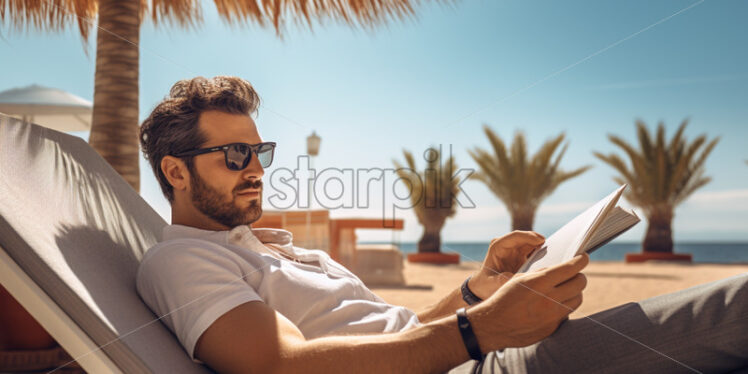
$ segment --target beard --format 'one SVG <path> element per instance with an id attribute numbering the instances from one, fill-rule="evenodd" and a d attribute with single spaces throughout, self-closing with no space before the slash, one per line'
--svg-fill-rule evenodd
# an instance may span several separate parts
<path id="1" fill-rule="evenodd" d="M 250 188 L 259 188 L 260 190 L 258 198 L 251 200 L 249 206 L 243 208 L 238 205 L 234 194 L 228 197 L 210 186 L 200 177 L 196 171 L 193 171 L 190 176 L 192 188 L 191 199 L 194 206 L 201 212 L 210 218 L 219 223 L 230 228 L 242 225 L 247 225 L 253 223 L 261 217 L 262 213 L 261 198 L 262 200 L 262 180 L 251 181 L 247 181 L 233 190 L 238 191 Z"/>

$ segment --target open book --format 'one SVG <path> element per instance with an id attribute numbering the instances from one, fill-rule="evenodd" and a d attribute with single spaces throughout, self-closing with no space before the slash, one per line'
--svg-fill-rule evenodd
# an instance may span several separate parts
<path id="1" fill-rule="evenodd" d="M 627 185 L 622 185 L 618 189 L 583 212 L 547 238 L 543 246 L 532 253 L 518 272 L 531 272 L 541 268 L 548 267 L 569 260 L 579 254 L 592 252 L 607 243 L 632 227 L 640 221 L 639 217 L 631 210 L 624 209 L 616 205 Z"/>

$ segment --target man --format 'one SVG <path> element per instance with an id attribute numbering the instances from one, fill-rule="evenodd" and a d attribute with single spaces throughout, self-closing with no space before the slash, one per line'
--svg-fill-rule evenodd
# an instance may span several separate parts
<path id="1" fill-rule="evenodd" d="M 141 145 L 172 207 L 172 225 L 165 227 L 163 241 L 145 253 L 137 278 L 137 289 L 144 300 L 178 338 L 189 355 L 219 372 L 421 372 L 470 371 L 484 354 L 489 353 L 475 371 L 552 372 L 709 371 L 748 366 L 747 289 L 745 276 L 637 304 L 629 304 L 582 320 L 564 321 L 581 303 L 586 280 L 580 271 L 589 263 L 586 255 L 532 274 L 513 274 L 531 251 L 541 245 L 545 238 L 533 232 L 514 232 L 493 240 L 481 270 L 435 305 L 417 313 L 398 306 L 389 305 L 366 288 L 360 280 L 322 251 L 293 247 L 288 231 L 248 227 L 261 216 L 262 178 L 273 157 L 275 143 L 263 141 L 251 116 L 259 105 L 259 97 L 249 83 L 236 77 L 218 77 L 212 79 L 198 78 L 178 82 L 141 126 Z"/>

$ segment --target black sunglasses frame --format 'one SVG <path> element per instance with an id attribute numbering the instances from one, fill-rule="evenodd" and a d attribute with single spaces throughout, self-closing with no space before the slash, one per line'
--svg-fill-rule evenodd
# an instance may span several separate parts
<path id="1" fill-rule="evenodd" d="M 262 147 L 270 145 L 272 147 L 270 151 L 271 152 L 270 163 L 261 167 L 265 168 L 270 166 L 274 158 L 274 153 L 276 145 L 276 142 L 264 142 L 262 143 L 253 144 L 243 143 L 233 143 L 212 147 L 199 149 L 183 152 L 173 155 L 175 157 L 184 157 L 193 156 L 220 151 L 224 151 L 224 158 L 226 166 L 229 170 L 236 171 L 240 171 L 245 169 L 251 161 L 253 152 L 259 158 L 258 150 Z M 243 145 L 248 147 L 249 149 L 248 155 L 239 169 L 235 169 L 230 166 L 229 157 L 228 153 L 231 147 L 237 145 Z"/>

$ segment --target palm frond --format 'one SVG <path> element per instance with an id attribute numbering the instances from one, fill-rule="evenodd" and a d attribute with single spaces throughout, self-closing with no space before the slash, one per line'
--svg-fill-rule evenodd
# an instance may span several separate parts
<path id="1" fill-rule="evenodd" d="M 582 174 L 592 168 L 591 164 L 581 167 L 571 171 L 565 172 L 560 172 L 555 175 L 553 182 L 551 186 L 551 190 L 555 190 L 556 187 L 562 183 L 568 180 L 578 176 Z"/>
<path id="2" fill-rule="evenodd" d="M 645 123 L 641 120 L 636 120 L 637 134 L 638 139 L 640 147 L 644 156 L 648 158 L 651 157 L 653 147 L 651 138 L 648 131 Z"/>
<path id="3" fill-rule="evenodd" d="M 527 180 L 531 182 L 527 187 L 528 191 L 531 196 L 545 196 L 545 192 L 550 193 L 556 187 L 552 188 L 554 181 L 554 177 L 561 159 L 567 149 L 567 145 L 564 146 L 553 161 L 553 156 L 556 152 L 558 148 L 563 142 L 565 136 L 563 133 L 545 142 L 532 158 L 530 162 Z"/>
<path id="4" fill-rule="evenodd" d="M 547 172 L 550 174 L 555 174 L 557 170 L 559 170 L 560 163 L 568 148 L 568 144 L 565 144 L 557 155 L 552 165 L 548 168 Z"/>
<path id="5" fill-rule="evenodd" d="M 715 147 L 719 141 L 720 140 L 719 136 L 711 141 L 707 145 L 701 153 L 701 154 L 698 159 L 694 162 L 694 165 L 693 165 L 695 169 L 699 169 L 703 168 L 706 159 Z"/>
<path id="6" fill-rule="evenodd" d="M 677 129 L 670 142 L 667 148 L 671 150 L 678 151 L 672 155 L 675 157 L 671 157 L 674 159 L 682 152 L 683 146 L 685 143 L 683 139 L 683 135 L 686 127 L 689 121 L 688 119 L 684 119 Z"/>
<path id="7" fill-rule="evenodd" d="M 700 177 L 704 173 L 699 173 L 699 177 L 694 179 L 695 181 L 686 186 L 673 202 L 676 206 L 684 201 L 692 194 L 697 190 L 712 181 L 711 177 Z"/>
<path id="8" fill-rule="evenodd" d="M 562 143 L 566 135 L 562 133 L 556 137 L 549 140 L 545 142 L 532 158 L 531 164 L 535 168 L 539 170 L 543 170 L 547 169 L 553 155 L 557 149 Z"/>
<path id="9" fill-rule="evenodd" d="M 613 154 L 605 155 L 598 152 L 593 152 L 594 156 L 611 166 L 623 176 L 623 180 L 626 180 L 625 184 L 629 184 L 630 185 L 635 184 L 635 178 L 634 176 L 625 163 L 618 155 Z"/>
<path id="10" fill-rule="evenodd" d="M 502 140 L 491 128 L 484 124 L 484 131 L 490 142 L 494 150 L 494 154 L 498 161 L 498 165 L 510 165 L 509 157 L 505 146 Z"/>
<path id="11" fill-rule="evenodd" d="M 644 191 L 653 191 L 653 186 L 651 168 L 648 164 L 648 160 L 652 158 L 643 155 L 644 152 L 641 153 L 622 139 L 614 135 L 609 135 L 608 137 L 611 142 L 619 147 L 628 155 L 632 170 L 632 174 L 637 174 L 639 182 L 639 187 Z M 640 143 L 642 138 L 649 139 L 649 134 L 642 136 L 640 134 Z"/>

